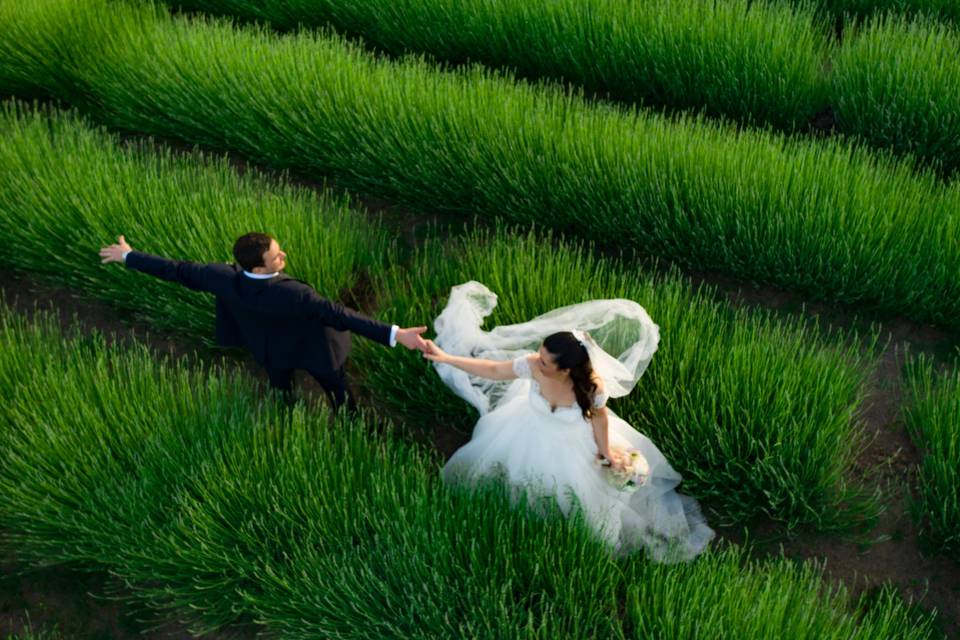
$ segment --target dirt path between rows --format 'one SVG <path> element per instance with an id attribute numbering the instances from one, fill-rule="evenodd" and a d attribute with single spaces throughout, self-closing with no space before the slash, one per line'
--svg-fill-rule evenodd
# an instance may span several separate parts
<path id="1" fill-rule="evenodd" d="M 922 554 L 917 531 L 908 509 L 908 499 L 915 486 L 921 455 L 909 436 L 901 415 L 904 398 L 902 367 L 909 354 L 925 353 L 941 360 L 951 359 L 957 346 L 956 338 L 932 326 L 921 325 L 902 319 L 892 319 L 879 325 L 880 344 L 884 345 L 860 415 L 870 440 L 856 461 L 853 478 L 863 480 L 868 487 L 882 489 L 885 509 L 874 529 L 869 532 L 870 544 L 810 532 L 788 539 L 779 538 L 777 527 L 765 522 L 752 527 L 750 533 L 761 552 L 784 554 L 793 559 L 815 559 L 823 563 L 827 575 L 843 584 L 856 595 L 872 591 L 884 583 L 896 586 L 903 597 L 926 608 L 936 608 L 940 613 L 940 627 L 950 637 L 960 638 L 960 565 L 946 557 Z M 766 287 L 737 287 L 729 278 L 709 275 L 704 281 L 719 286 L 725 297 L 736 306 L 759 306 L 789 313 L 799 313 L 818 318 L 828 330 L 864 329 L 867 321 L 846 310 L 819 304 L 802 304 L 796 296 Z M 723 532 L 736 542 L 743 539 L 742 532 Z"/>

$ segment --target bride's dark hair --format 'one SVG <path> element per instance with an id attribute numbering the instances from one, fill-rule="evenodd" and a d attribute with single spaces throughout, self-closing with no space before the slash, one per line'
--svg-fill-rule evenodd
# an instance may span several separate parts
<path id="1" fill-rule="evenodd" d="M 593 380 L 593 368 L 586 347 L 576 338 L 572 332 L 564 331 L 552 334 L 543 340 L 543 345 L 552 356 L 558 368 L 568 370 L 572 381 L 577 402 L 581 409 L 584 417 L 588 419 L 592 417 L 592 409 L 594 394 L 597 388 L 596 384 Z"/>

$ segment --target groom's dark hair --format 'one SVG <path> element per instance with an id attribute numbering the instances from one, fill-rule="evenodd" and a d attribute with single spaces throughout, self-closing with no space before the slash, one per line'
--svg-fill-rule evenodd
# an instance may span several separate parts
<path id="1" fill-rule="evenodd" d="M 273 239 L 270 235 L 258 232 L 252 232 L 244 235 L 237 239 L 233 247 L 233 254 L 238 264 L 245 270 L 249 271 L 254 268 L 264 266 L 263 254 L 269 250 L 271 243 Z"/>

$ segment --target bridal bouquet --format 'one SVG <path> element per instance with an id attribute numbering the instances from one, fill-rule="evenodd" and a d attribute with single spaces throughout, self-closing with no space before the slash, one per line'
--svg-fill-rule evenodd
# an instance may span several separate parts
<path id="1" fill-rule="evenodd" d="M 647 462 L 638 449 L 632 448 L 625 450 L 617 449 L 613 451 L 618 454 L 626 461 L 624 468 L 614 468 L 610 460 L 598 457 L 597 464 L 605 468 L 605 478 L 614 487 L 622 491 L 634 491 L 645 484 L 648 479 L 649 467 Z"/>

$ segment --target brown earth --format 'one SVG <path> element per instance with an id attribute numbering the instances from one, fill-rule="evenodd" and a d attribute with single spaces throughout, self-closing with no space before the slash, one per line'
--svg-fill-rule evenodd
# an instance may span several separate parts
<path id="1" fill-rule="evenodd" d="M 186 640 L 194 637 L 182 623 L 162 618 L 157 612 L 122 599 L 128 593 L 122 582 L 100 569 L 87 571 L 64 567 L 30 568 L 18 563 L 13 555 L 9 555 L 0 560 L 0 638 L 32 630 L 35 634 L 56 632 L 58 638 L 71 638 L 166 640 Z M 217 640 L 246 640 L 256 637 L 255 630 L 240 628 L 205 636 Z"/>

